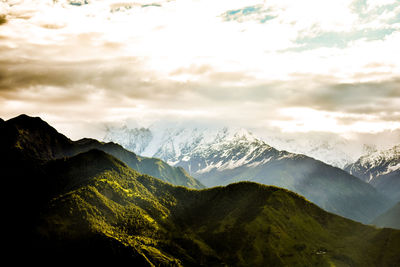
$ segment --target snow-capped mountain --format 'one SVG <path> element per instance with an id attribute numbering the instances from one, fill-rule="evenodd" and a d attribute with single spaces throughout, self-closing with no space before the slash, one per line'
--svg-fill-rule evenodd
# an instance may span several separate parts
<path id="1" fill-rule="evenodd" d="M 104 140 L 115 142 L 136 153 L 141 155 L 160 158 L 172 165 L 178 165 L 187 169 L 191 174 L 202 173 L 215 169 L 221 170 L 246 165 L 260 164 L 264 159 L 260 159 L 256 153 L 261 153 L 266 150 L 271 150 L 271 146 L 279 150 L 283 150 L 298 154 L 304 154 L 331 165 L 340 168 L 355 161 L 359 155 L 350 153 L 346 150 L 351 144 L 344 139 L 312 138 L 296 138 L 274 136 L 260 137 L 245 129 L 232 127 L 221 127 L 217 128 L 177 126 L 169 127 L 154 125 L 148 128 L 129 128 L 125 126 L 116 128 L 107 128 Z M 223 154 L 218 155 L 222 149 L 226 150 Z"/>
<path id="2" fill-rule="evenodd" d="M 274 148 L 244 128 L 213 127 L 192 127 L 167 124 L 163 126 L 154 125 L 146 129 L 108 128 L 104 141 L 116 142 L 137 153 L 146 156 L 161 158 L 171 165 L 182 167 L 206 186 L 216 186 L 246 180 L 283 187 L 298 193 L 325 209 L 349 218 L 365 222 L 372 220 L 392 203 L 376 191 L 373 187 L 340 169 L 301 154 L 296 154 Z"/>
<path id="3" fill-rule="evenodd" d="M 371 184 L 387 195 L 397 200 L 400 200 L 400 144 L 387 150 L 375 151 L 360 157 L 355 163 L 347 165 L 345 168 L 349 173 Z"/>
<path id="4" fill-rule="evenodd" d="M 104 140 L 118 143 L 140 155 L 160 158 L 166 161 L 171 165 L 175 165 L 183 167 L 193 174 L 199 174 L 208 172 L 214 169 L 221 171 L 227 169 L 231 169 L 242 166 L 255 166 L 266 162 L 265 154 L 268 153 L 279 155 L 288 153 L 277 151 L 263 141 L 257 138 L 250 132 L 242 128 L 233 128 L 223 127 L 219 128 L 183 127 L 174 127 L 161 129 L 156 126 L 149 129 L 141 128 L 129 129 L 125 126 L 121 128 L 108 128 Z"/>
<path id="5" fill-rule="evenodd" d="M 338 136 L 333 137 L 331 136 L 302 136 L 297 133 L 297 136 L 273 135 L 264 137 L 263 140 L 265 141 L 276 149 L 289 151 L 298 154 L 304 154 L 333 166 L 341 168 L 355 161 L 360 155 L 358 151 L 362 149 L 354 146 L 360 146 Z"/>
<path id="6" fill-rule="evenodd" d="M 153 136 L 150 130 L 146 128 L 135 128 L 131 129 L 126 126 L 122 126 L 121 128 L 106 128 L 106 135 L 104 138 L 105 141 L 111 141 L 123 145 L 125 148 L 130 150 L 135 153 L 140 155 L 144 155 L 144 151 L 148 146 L 152 140 Z"/>
<path id="7" fill-rule="evenodd" d="M 386 150 L 372 152 L 361 157 L 354 163 L 346 166 L 345 170 L 369 183 L 373 183 L 381 177 L 400 170 L 400 144 L 390 149 Z"/>

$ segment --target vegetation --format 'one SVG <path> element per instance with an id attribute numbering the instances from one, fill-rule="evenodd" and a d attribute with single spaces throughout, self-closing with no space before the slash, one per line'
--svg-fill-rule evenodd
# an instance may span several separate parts
<path id="1" fill-rule="evenodd" d="M 126 150 L 120 145 L 113 143 L 102 143 L 96 140 L 84 138 L 76 142 L 79 146 L 79 151 L 83 152 L 93 148 L 101 150 L 114 156 L 126 163 L 129 167 L 142 173 L 147 174 L 160 179 L 164 181 L 169 182 L 175 185 L 180 185 L 198 189 L 204 188 L 204 186 L 198 181 L 192 177 L 181 167 L 172 167 L 160 159 L 142 157 L 137 155 L 132 152 Z"/>
<path id="2" fill-rule="evenodd" d="M 326 164 L 303 155 L 297 155 L 272 161 L 265 165 L 260 165 L 253 167 L 244 166 L 228 170 L 218 171 L 213 171 L 196 176 L 207 185 L 220 183 L 224 185 L 245 180 L 269 185 L 273 185 L 291 190 L 304 196 L 311 201 L 326 210 L 345 217 L 365 223 L 368 223 L 377 216 L 392 205 L 392 200 L 386 197 L 370 185 L 338 168 L 333 167 Z"/>
<path id="3" fill-rule="evenodd" d="M 51 198 L 50 203 L 44 210 L 35 231 L 42 239 L 40 250 L 53 255 L 64 255 L 66 245 L 79 243 L 78 248 L 92 240 L 111 240 L 118 243 L 122 250 L 118 255 L 124 255 L 126 261 L 143 260 L 150 265 L 185 265 L 282 266 L 390 266 L 400 260 L 400 231 L 385 229 L 376 229 L 326 212 L 300 196 L 287 190 L 248 182 L 244 182 L 199 191 L 170 185 L 149 176 L 139 174 L 111 156 L 97 150 L 93 150 L 68 159 L 49 163 L 49 174 L 57 181 L 64 181 L 64 187 L 56 197 Z M 67 247 L 71 254 L 75 254 L 75 248 Z M 125 249 L 132 252 L 124 254 Z"/>

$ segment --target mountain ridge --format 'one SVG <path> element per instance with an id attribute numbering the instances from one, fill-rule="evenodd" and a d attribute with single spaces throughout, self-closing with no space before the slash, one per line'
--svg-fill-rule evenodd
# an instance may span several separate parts
<path id="1" fill-rule="evenodd" d="M 125 150 L 122 146 L 114 143 L 103 143 L 93 139 L 82 139 L 74 142 L 62 134 L 38 117 L 34 118 L 24 114 L 6 121 L 2 125 L 2 132 L 7 140 L 0 140 L 3 144 L 5 151 L 12 150 L 16 153 L 23 153 L 25 157 L 27 156 L 43 162 L 59 158 L 68 157 L 95 148 L 107 151 L 128 164 L 132 168 L 172 183 L 197 188 L 201 188 L 205 186 L 189 175 L 182 169 L 169 166 L 168 164 L 158 159 L 154 159 L 141 157 L 130 151 Z"/>
<path id="2" fill-rule="evenodd" d="M 300 194 L 328 211 L 353 219 L 368 223 L 392 205 L 391 200 L 378 192 L 370 185 L 336 167 L 330 166 L 322 162 L 301 154 L 296 154 L 285 151 L 280 151 L 272 147 L 243 128 L 238 128 L 237 132 L 227 128 L 210 130 L 210 136 L 204 136 L 204 129 L 183 129 L 179 128 L 173 129 L 168 129 L 164 132 L 152 133 L 161 145 L 159 149 L 144 150 L 144 152 L 157 155 L 175 166 L 181 166 L 206 186 L 217 186 L 245 180 L 287 188 Z M 118 138 L 119 132 L 114 132 L 115 136 L 110 135 L 104 139 L 129 143 L 129 132 L 125 132 Z M 138 140 L 138 136 L 134 136 L 131 140 Z M 351 203 L 351 209 L 348 203 Z"/>

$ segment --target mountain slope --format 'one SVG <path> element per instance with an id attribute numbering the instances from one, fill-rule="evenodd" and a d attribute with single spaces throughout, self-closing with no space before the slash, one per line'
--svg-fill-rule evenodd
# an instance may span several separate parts
<path id="1" fill-rule="evenodd" d="M 380 227 L 388 227 L 398 229 L 400 229 L 400 202 L 399 202 L 387 211 L 375 219 L 375 220 L 371 223 Z"/>
<path id="2" fill-rule="evenodd" d="M 207 173 L 206 179 L 213 179 L 223 184 L 227 184 L 238 181 L 247 180 L 269 185 L 273 185 L 289 189 L 304 196 L 311 201 L 328 211 L 356 220 L 364 222 L 368 222 L 375 217 L 389 206 L 391 202 L 382 195 L 378 193 L 375 189 L 343 171 L 302 155 L 292 155 L 271 160 L 266 164 L 261 165 L 254 167 L 240 167 L 230 170 L 226 170 L 222 172 L 214 171 Z M 207 184 L 202 176 L 198 176 L 199 180 L 203 181 Z"/>
<path id="3" fill-rule="evenodd" d="M 108 152 L 121 160 L 127 164 L 132 168 L 140 172 L 148 174 L 174 184 L 186 186 L 194 188 L 204 188 L 202 184 L 188 174 L 184 169 L 169 166 L 168 164 L 158 159 L 140 157 L 118 145 L 113 143 L 102 143 L 92 139 L 83 139 L 75 142 L 59 133 L 52 127 L 39 118 L 33 118 L 26 115 L 20 115 L 1 124 L 1 135 L 4 136 L 0 141 L 0 145 L 3 149 L 4 153 L 21 153 L 26 157 L 33 158 L 38 161 L 43 162 L 54 159 L 71 156 L 96 148 Z"/>
<path id="4" fill-rule="evenodd" d="M 198 191 L 171 185 L 129 169 L 124 163 L 101 151 L 93 150 L 68 159 L 51 162 L 48 173 L 56 180 L 67 182 L 58 196 L 51 199 L 49 205 L 42 214 L 36 227 L 35 236 L 40 242 L 36 244 L 35 252 L 40 259 L 44 254 L 72 260 L 78 256 L 88 260 L 95 256 L 102 260 L 111 260 L 115 257 L 118 261 L 146 265 L 170 265 L 197 266 L 201 265 L 260 266 L 291 266 L 295 265 L 318 266 L 332 265 L 345 266 L 388 266 L 399 263 L 400 232 L 387 229 L 382 230 L 360 224 L 326 212 L 296 194 L 283 189 L 245 182 Z"/>
<path id="5" fill-rule="evenodd" d="M 142 157 L 135 154 L 114 143 L 102 143 L 96 140 L 84 138 L 75 142 L 81 151 L 86 151 L 90 149 L 100 149 L 116 157 L 126 163 L 130 167 L 142 173 L 150 175 L 170 183 L 199 189 L 205 187 L 200 182 L 192 177 L 181 167 L 173 167 L 161 160 L 157 158 Z"/>
<path id="6" fill-rule="evenodd" d="M 382 151 L 378 151 L 362 156 L 354 163 L 346 166 L 345 170 L 351 174 L 369 183 L 389 197 L 396 201 L 400 201 L 400 144 L 390 149 Z"/>
<path id="7" fill-rule="evenodd" d="M 244 129 L 230 129 L 226 128 L 218 129 L 180 128 L 172 129 L 168 128 L 160 132 L 150 132 L 154 141 L 138 142 L 142 144 L 148 143 L 147 147 L 142 146 L 142 152 L 148 155 L 154 155 L 163 159 L 171 164 L 185 168 L 188 172 L 207 186 L 226 185 L 230 183 L 247 180 L 286 188 L 302 195 L 326 210 L 358 221 L 369 222 L 393 204 L 390 200 L 378 192 L 371 186 L 350 175 L 342 170 L 303 155 L 276 150 Z M 108 132 L 106 139 L 124 143 L 129 134 L 137 134 L 140 130 L 129 132 L 126 128 L 121 130 L 124 134 L 120 136 L 120 131 Z M 144 130 L 148 134 L 148 129 L 142 129 L 141 134 L 130 138 L 138 141 Z"/>
<path id="8" fill-rule="evenodd" d="M 400 263 L 400 231 L 388 229 L 376 229 L 326 212 L 296 194 L 284 189 L 246 182 L 202 190 L 196 190 L 170 184 L 131 169 L 124 162 L 101 150 L 93 149 L 73 156 L 43 161 L 29 155 L 35 154 L 46 155 L 62 152 L 62 141 L 56 149 L 43 152 L 37 144 L 29 143 L 25 137 L 24 148 L 32 147 L 36 149 L 16 149 L 0 154 L 0 168 L 2 172 L 3 206 L 5 228 L 3 243 L 7 244 L 5 256 L 17 263 L 28 259 L 30 263 L 102 264 L 148 266 L 289 266 L 297 265 L 312 266 L 395 266 Z M 13 147 L 14 143 L 8 144 L 4 141 L 0 144 L 4 147 Z"/>

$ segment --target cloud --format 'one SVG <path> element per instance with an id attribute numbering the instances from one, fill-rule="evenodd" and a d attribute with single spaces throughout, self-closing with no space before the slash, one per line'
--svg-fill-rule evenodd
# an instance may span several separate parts
<path id="1" fill-rule="evenodd" d="M 7 23 L 7 20 L 5 15 L 4 14 L 0 14 L 0 25 Z"/>
<path id="2" fill-rule="evenodd" d="M 309 36 L 303 36 L 295 40 L 295 43 L 299 45 L 298 47 L 288 49 L 288 51 L 302 51 L 324 47 L 335 47 L 344 48 L 348 46 L 353 42 L 359 40 L 369 41 L 378 40 L 385 38 L 385 36 L 390 35 L 398 29 L 392 28 L 382 28 L 380 29 L 367 29 L 359 30 L 351 32 L 322 32 L 317 35 Z"/>
<path id="3" fill-rule="evenodd" d="M 116 1 L 74 1 L 72 6 L 69 1 L 35 1 L 1 2 L 6 20 L 0 27 L 0 115 L 5 116 L 17 115 L 23 111 L 45 116 L 67 127 L 68 123 L 94 125 L 133 117 L 148 120 L 155 118 L 183 118 L 232 123 L 243 126 L 278 127 L 282 130 L 321 131 L 323 126 L 331 130 L 323 121 L 332 122 L 338 133 L 379 128 L 383 130 L 393 129 L 398 121 L 400 62 L 398 50 L 400 39 L 398 15 L 400 8 L 396 1 L 385 1 L 384 5 L 377 2 L 321 1 L 317 0 L 297 1 L 248 1 L 245 6 L 242 1 L 147 1 L 124 2 Z"/>
<path id="4" fill-rule="evenodd" d="M 288 99 L 286 104 L 290 106 L 309 107 L 319 110 L 345 112 L 363 114 L 377 114 L 384 111 L 392 112 L 396 111 L 400 100 L 400 91 L 398 90 L 400 83 L 399 78 L 376 82 L 350 83 L 332 83 L 332 81 L 326 81 L 325 83 L 323 78 L 319 84 L 313 86 L 309 94 L 302 94 L 305 90 L 299 90 Z"/>

